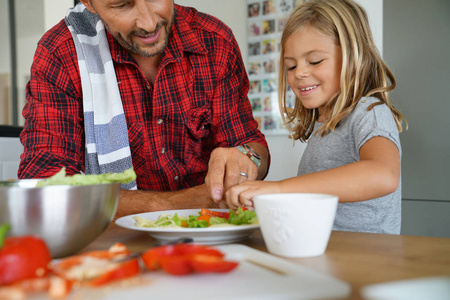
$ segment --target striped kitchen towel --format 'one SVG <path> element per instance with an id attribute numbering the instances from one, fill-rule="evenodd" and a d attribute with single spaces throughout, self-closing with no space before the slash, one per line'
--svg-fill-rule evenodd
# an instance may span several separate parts
<path id="1" fill-rule="evenodd" d="M 129 144 L 127 126 L 117 81 L 104 26 L 102 22 L 97 15 L 90 12 L 81 3 L 68 10 L 65 21 L 72 35 L 76 49 L 82 86 L 86 148 L 85 174 L 120 173 L 132 167 L 132 160 Z M 136 181 L 121 185 L 123 189 L 136 189 Z"/>

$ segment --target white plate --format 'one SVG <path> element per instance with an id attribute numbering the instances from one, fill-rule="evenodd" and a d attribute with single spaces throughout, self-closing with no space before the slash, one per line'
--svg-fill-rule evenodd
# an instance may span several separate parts
<path id="1" fill-rule="evenodd" d="M 187 209 L 183 210 L 174 210 L 143 213 L 121 217 L 115 221 L 117 225 L 128 229 L 146 232 L 154 238 L 160 241 L 165 242 L 181 238 L 193 238 L 195 242 L 199 244 L 212 245 L 222 244 L 235 242 L 243 240 L 247 238 L 259 228 L 259 225 L 245 225 L 221 227 L 203 228 L 154 228 L 136 227 L 134 217 L 136 216 L 151 220 L 157 220 L 161 214 L 168 214 L 173 215 L 176 213 L 180 216 L 198 215 L 199 209 Z M 226 212 L 230 211 L 227 209 L 211 209 L 215 211 Z"/>
<path id="2" fill-rule="evenodd" d="M 450 299 L 450 276 L 443 276 L 441 277 L 428 277 L 402 280 L 383 283 L 373 284 L 365 286 L 361 289 L 361 294 L 365 300 L 380 300 L 384 299 L 395 300 L 420 300 L 425 299 L 442 300 L 446 300 Z"/>

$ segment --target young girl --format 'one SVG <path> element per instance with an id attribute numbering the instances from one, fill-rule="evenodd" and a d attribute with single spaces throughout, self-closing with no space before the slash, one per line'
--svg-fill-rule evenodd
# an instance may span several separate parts
<path id="1" fill-rule="evenodd" d="M 310 0 L 297 7 L 289 17 L 282 35 L 279 78 L 279 100 L 282 116 L 294 139 L 308 143 L 300 162 L 298 176 L 277 182 L 247 181 L 227 191 L 226 198 L 229 208 L 235 208 L 241 205 L 252 207 L 252 198 L 260 194 L 306 192 L 336 194 L 340 200 L 333 230 L 357 231 L 399 234 L 401 222 L 401 201 L 400 166 L 401 152 L 399 133 L 402 129 L 402 114 L 392 106 L 388 93 L 395 88 L 395 78 L 377 52 L 370 30 L 366 13 L 359 5 L 350 0 Z M 286 99 L 288 84 L 296 96 L 295 108 L 286 107 Z"/>

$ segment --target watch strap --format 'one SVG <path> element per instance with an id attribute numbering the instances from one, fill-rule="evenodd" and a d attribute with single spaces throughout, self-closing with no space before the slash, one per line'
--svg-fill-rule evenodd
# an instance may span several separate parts
<path id="1" fill-rule="evenodd" d="M 240 145 L 236 147 L 238 150 L 244 154 L 251 160 L 256 164 L 257 168 L 259 167 L 261 163 L 261 159 L 257 157 L 250 151 L 246 149 L 247 148 L 242 145 Z M 248 145 L 247 147 L 249 147 Z"/>

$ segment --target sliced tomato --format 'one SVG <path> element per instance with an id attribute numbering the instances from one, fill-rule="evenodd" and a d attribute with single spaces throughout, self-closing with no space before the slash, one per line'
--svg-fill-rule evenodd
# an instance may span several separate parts
<path id="1" fill-rule="evenodd" d="M 218 272 L 228 272 L 232 270 L 237 267 L 239 263 L 237 262 L 224 260 L 223 258 L 215 256 L 205 255 L 194 255 L 190 257 L 190 263 L 194 271 L 201 273 Z"/>
<path id="2" fill-rule="evenodd" d="M 203 216 L 218 217 L 228 219 L 230 214 L 229 212 L 220 212 L 207 209 L 203 208 L 202 208 L 200 212 L 200 215 Z"/>

